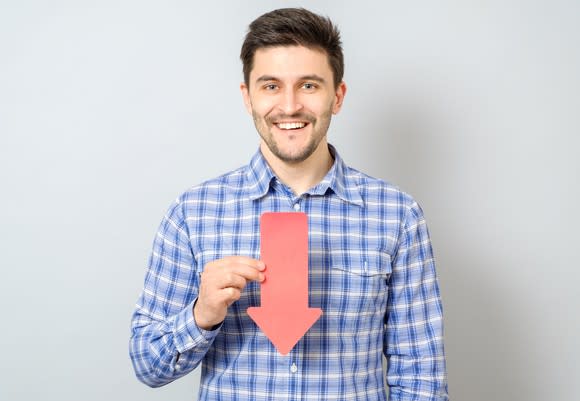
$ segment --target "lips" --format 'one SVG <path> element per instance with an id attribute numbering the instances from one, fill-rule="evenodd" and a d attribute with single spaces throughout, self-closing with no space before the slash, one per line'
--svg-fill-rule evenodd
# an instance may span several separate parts
<path id="1" fill-rule="evenodd" d="M 307 124 L 306 122 L 281 122 L 277 123 L 273 123 L 280 129 L 283 130 L 292 130 L 304 128 Z"/>
<path id="2" fill-rule="evenodd" d="M 304 113 L 295 113 L 297 114 L 289 115 L 280 114 L 276 115 L 269 115 L 264 118 L 269 126 L 274 126 L 280 130 L 287 131 L 298 130 L 302 129 L 315 122 L 316 118 L 308 114 Z"/>

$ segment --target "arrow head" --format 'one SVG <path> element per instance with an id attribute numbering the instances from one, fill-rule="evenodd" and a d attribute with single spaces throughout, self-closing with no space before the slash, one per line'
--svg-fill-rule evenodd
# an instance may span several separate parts
<path id="1" fill-rule="evenodd" d="M 251 307 L 247 309 L 249 315 L 260 328 L 264 334 L 268 337 L 280 354 L 287 355 L 295 345 L 321 316 L 323 311 L 319 308 L 289 308 L 282 310 L 276 310 L 266 307 Z"/>

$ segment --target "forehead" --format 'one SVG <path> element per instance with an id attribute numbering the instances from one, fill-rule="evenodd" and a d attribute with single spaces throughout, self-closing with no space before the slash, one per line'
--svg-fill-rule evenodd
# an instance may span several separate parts
<path id="1" fill-rule="evenodd" d="M 254 55 L 253 68 L 250 74 L 250 81 L 254 82 L 262 76 L 266 75 L 275 77 L 282 80 L 297 79 L 302 76 L 317 75 L 332 81 L 332 72 L 327 55 L 324 51 L 300 46 L 279 46 L 258 49 Z"/>

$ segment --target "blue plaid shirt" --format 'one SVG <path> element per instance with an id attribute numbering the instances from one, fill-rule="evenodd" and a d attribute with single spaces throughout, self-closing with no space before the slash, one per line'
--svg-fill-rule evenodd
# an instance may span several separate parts
<path id="1" fill-rule="evenodd" d="M 395 187 L 346 166 L 334 149 L 329 147 L 335 159 L 333 166 L 322 181 L 306 193 L 298 196 L 278 180 L 258 150 L 249 165 L 188 190 L 175 201 L 162 221 L 155 238 L 143 289 L 133 316 L 130 353 L 137 378 L 153 387 L 164 385 L 190 372 L 202 362 L 199 400 L 387 400 L 383 371 L 383 353 L 388 361 L 387 374 L 390 400 L 447 400 L 446 372 L 442 336 L 442 310 L 429 234 L 421 209 L 411 197 Z M 247 314 L 247 307 L 260 305 L 259 283 L 252 282 L 244 289 L 240 300 L 231 306 L 223 323 L 211 332 L 196 326 L 192 311 L 198 292 L 200 274 L 208 262 L 225 256 L 240 255 L 260 259 L 259 220 L 263 212 L 299 211 L 307 213 L 309 228 L 309 305 L 323 309 L 323 314 L 287 356 L 280 355 Z"/>

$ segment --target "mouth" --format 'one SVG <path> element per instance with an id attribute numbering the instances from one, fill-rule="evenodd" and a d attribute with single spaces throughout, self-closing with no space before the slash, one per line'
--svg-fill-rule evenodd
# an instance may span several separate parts
<path id="1" fill-rule="evenodd" d="M 277 122 L 273 124 L 279 129 L 282 130 L 292 131 L 290 130 L 297 130 L 301 129 L 305 127 L 310 123 L 307 122 Z"/>

